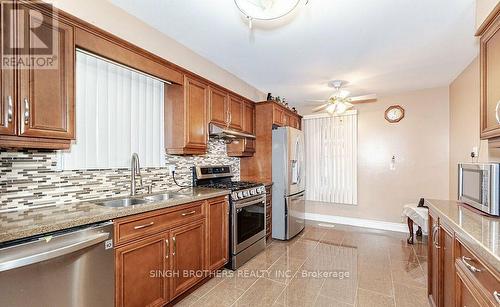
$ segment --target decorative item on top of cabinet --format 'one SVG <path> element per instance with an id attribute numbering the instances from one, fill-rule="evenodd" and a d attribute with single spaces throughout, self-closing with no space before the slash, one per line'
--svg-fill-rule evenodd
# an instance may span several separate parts
<path id="1" fill-rule="evenodd" d="M 17 29 L 24 29 L 24 33 L 17 33 L 16 42 L 17 46 L 25 46 L 21 50 L 25 51 L 28 56 L 32 57 L 35 49 L 32 45 L 36 39 L 53 39 L 57 48 L 53 50 L 57 60 L 57 66 L 48 68 L 26 67 L 21 67 L 19 63 L 12 69 L 2 69 L 1 78 L 2 107 L 0 111 L 2 116 L 0 132 L 0 147 L 13 147 L 59 149 L 69 149 L 71 139 L 75 138 L 74 101 L 74 73 L 75 59 L 74 30 L 73 26 L 58 18 L 47 5 L 23 2 L 18 4 L 18 13 L 16 17 Z M 41 14 L 38 15 L 20 13 L 28 10 L 35 10 Z M 4 9 L 2 19 L 8 18 Z M 30 30 L 37 27 L 37 33 Z M 41 26 L 34 27 L 33 23 L 37 23 Z M 17 55 L 22 57 L 23 53 Z M 16 75 L 16 80 L 12 77 Z"/>
<path id="2" fill-rule="evenodd" d="M 489 139 L 500 138 L 500 86 L 497 85 L 500 84 L 500 2 L 477 31 L 476 36 L 480 36 L 480 57 L 481 111 L 480 121 L 481 129 L 481 139 Z M 500 140 L 496 139 L 489 144 L 494 147 L 500 147 Z"/>
<path id="3" fill-rule="evenodd" d="M 184 80 L 184 85 L 173 84 L 166 88 L 165 103 L 165 141 L 167 154 L 188 155 L 205 154 L 207 149 L 208 132 L 207 113 L 209 92 L 207 84 L 191 76 L 185 75 Z"/>

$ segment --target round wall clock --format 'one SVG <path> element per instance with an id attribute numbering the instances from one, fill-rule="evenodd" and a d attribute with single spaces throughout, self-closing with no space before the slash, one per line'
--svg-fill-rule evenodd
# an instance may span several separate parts
<path id="1" fill-rule="evenodd" d="M 385 112 L 385 119 L 390 123 L 396 123 L 400 121 L 404 118 L 405 114 L 405 111 L 401 106 L 397 105 L 393 105 L 395 106 L 390 106 Z"/>

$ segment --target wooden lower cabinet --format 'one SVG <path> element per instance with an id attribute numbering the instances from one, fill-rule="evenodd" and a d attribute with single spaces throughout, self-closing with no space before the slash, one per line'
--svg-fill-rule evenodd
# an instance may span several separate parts
<path id="1" fill-rule="evenodd" d="M 500 275 L 497 271 L 485 264 L 485 262 L 466 246 L 460 238 L 459 233 L 455 233 L 435 212 L 429 209 L 428 277 L 428 288 L 429 302 L 431 306 L 447 307 L 452 306 L 460 307 L 465 306 L 469 307 L 474 306 L 499 306 L 495 297 L 495 291 L 500 291 Z"/>
<path id="2" fill-rule="evenodd" d="M 137 220 L 142 222 L 136 229 L 138 233 L 135 240 L 122 242 L 116 240 L 117 230 L 123 222 L 130 223 L 130 216 L 115 221 L 115 242 L 119 242 L 115 248 L 115 296 L 116 306 L 163 306 L 193 287 L 207 276 L 207 272 L 222 268 L 228 261 L 228 204 L 227 197 L 219 197 L 204 201 L 203 215 L 188 215 L 199 202 L 173 207 L 171 212 L 162 213 L 168 219 L 173 212 L 182 212 L 186 208 L 185 223 L 178 220 L 172 223 L 165 223 L 165 227 L 157 229 L 157 233 L 151 233 L 149 226 L 141 227 L 141 225 L 150 225 L 151 222 L 144 224 L 144 215 L 151 215 L 151 213 L 137 214 Z"/>
<path id="3" fill-rule="evenodd" d="M 454 243 L 454 236 L 453 231 L 448 229 L 441 224 L 439 227 L 439 234 L 440 238 L 439 242 L 441 263 L 440 264 L 442 267 L 442 295 L 440 299 L 443 301 L 442 306 L 453 306 L 455 299 L 455 285 L 454 281 L 455 277 L 455 268 L 453 247 Z"/>
<path id="4" fill-rule="evenodd" d="M 270 242 L 272 238 L 272 185 L 267 185 L 266 188 L 266 242 Z"/>
<path id="5" fill-rule="evenodd" d="M 429 211 L 429 228 L 428 251 L 428 292 L 429 302 L 431 306 L 440 306 L 439 296 L 440 290 L 440 276 L 439 272 L 440 268 L 439 253 L 439 249 L 437 245 L 437 232 L 439 225 L 439 219 Z"/>
<path id="6" fill-rule="evenodd" d="M 203 271 L 205 268 L 205 221 L 201 220 L 174 229 L 170 232 L 171 252 L 171 267 L 173 275 L 171 279 L 171 298 L 177 297 L 199 281 L 204 278 Z"/>
<path id="7" fill-rule="evenodd" d="M 160 275 L 168 269 L 167 244 L 168 234 L 159 234 L 146 239 L 143 239 L 118 248 L 115 251 L 116 306 L 161 306 L 167 303 L 169 299 L 168 292 L 168 280 Z M 161 274 L 158 276 L 152 276 L 149 274 Z"/>
<path id="8" fill-rule="evenodd" d="M 225 200 L 216 200 L 218 201 L 208 202 L 208 210 L 209 222 L 207 228 L 209 247 L 208 257 L 208 266 L 209 270 L 215 270 L 223 266 L 228 262 L 229 252 L 229 243 L 228 239 L 229 233 L 229 226 L 228 222 L 229 212 L 229 203 Z"/>

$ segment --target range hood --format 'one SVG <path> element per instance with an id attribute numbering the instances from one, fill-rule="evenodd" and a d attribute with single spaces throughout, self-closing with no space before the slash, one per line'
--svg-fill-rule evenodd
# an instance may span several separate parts
<path id="1" fill-rule="evenodd" d="M 224 127 L 211 123 L 209 125 L 209 136 L 213 138 L 216 138 L 228 140 L 232 140 L 244 138 L 256 139 L 255 135 L 245 133 L 233 130 L 228 127 Z"/>

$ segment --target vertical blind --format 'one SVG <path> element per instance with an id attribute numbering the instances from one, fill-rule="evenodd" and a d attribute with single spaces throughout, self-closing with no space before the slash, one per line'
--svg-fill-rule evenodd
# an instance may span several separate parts
<path id="1" fill-rule="evenodd" d="M 80 169 L 111 168 L 129 168 L 132 153 L 138 153 L 141 161 L 141 166 L 156 167 L 164 165 L 164 146 L 163 113 L 164 85 L 162 81 L 125 67 L 91 55 L 84 52 L 78 51 L 76 57 L 76 140 L 68 151 L 63 152 L 60 160 L 62 168 L 67 170 Z"/>
<path id="2" fill-rule="evenodd" d="M 355 111 L 351 111 L 341 116 L 335 116 L 325 115 L 304 117 L 304 125 L 306 156 L 306 200 L 345 204 L 357 204 L 357 115 Z"/>

